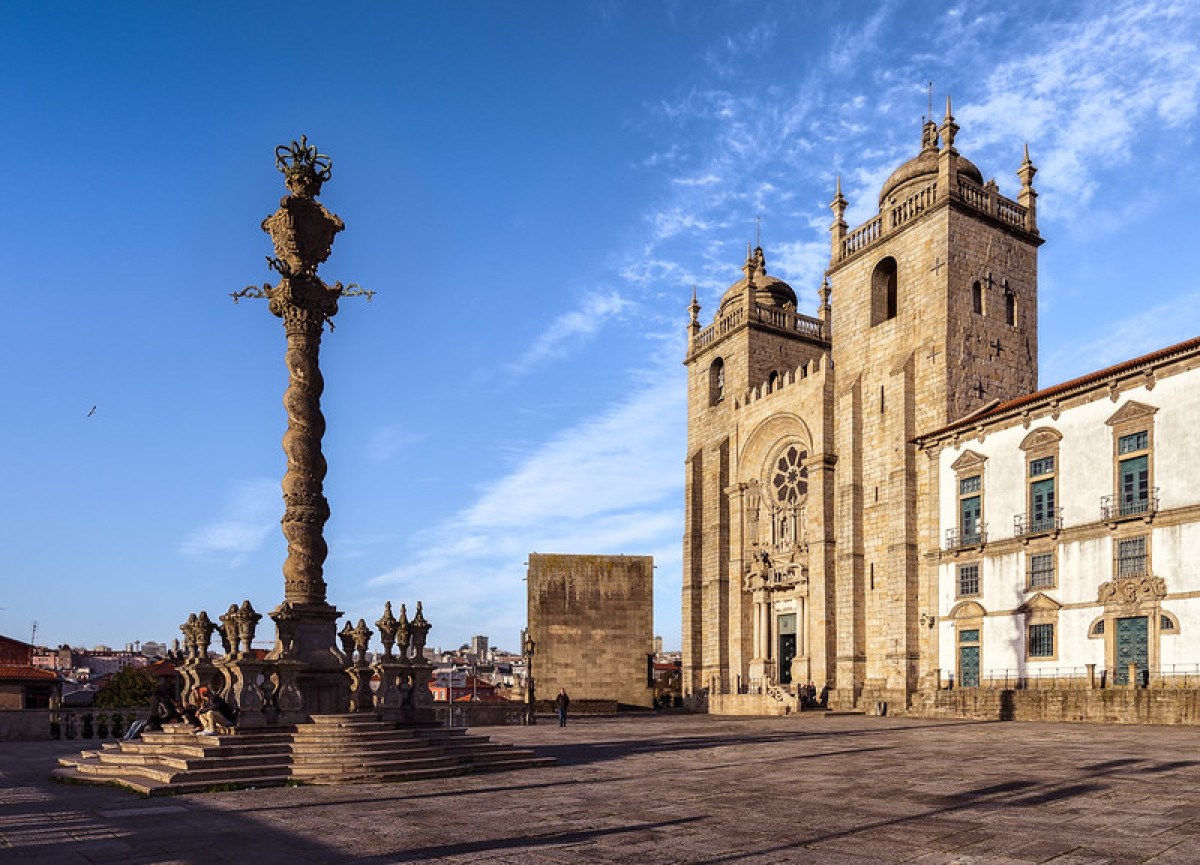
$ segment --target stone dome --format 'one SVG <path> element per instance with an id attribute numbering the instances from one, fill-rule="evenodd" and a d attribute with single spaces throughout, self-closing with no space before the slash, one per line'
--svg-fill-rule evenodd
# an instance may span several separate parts
<path id="1" fill-rule="evenodd" d="M 888 178 L 883 185 L 879 198 L 880 209 L 889 198 L 904 199 L 907 192 L 916 192 L 937 177 L 939 154 L 936 127 L 931 123 L 926 122 L 923 132 L 923 146 L 918 155 L 900 165 Z M 957 174 L 965 176 L 979 185 L 983 185 L 983 177 L 977 165 L 959 154 L 957 162 Z"/>
<path id="2" fill-rule="evenodd" d="M 744 302 L 745 295 L 751 276 L 755 286 L 756 302 L 781 308 L 790 307 L 793 311 L 797 306 L 797 297 L 795 291 L 785 282 L 766 273 L 765 258 L 762 248 L 758 247 L 750 253 L 743 268 L 747 275 L 742 279 L 730 286 L 723 296 L 716 317 L 722 316 L 738 303 Z"/>

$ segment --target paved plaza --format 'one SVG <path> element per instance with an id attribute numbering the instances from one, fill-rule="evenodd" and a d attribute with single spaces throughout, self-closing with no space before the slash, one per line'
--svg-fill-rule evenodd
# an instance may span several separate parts
<path id="1" fill-rule="evenodd" d="M 558 767 L 400 784 L 265 789 L 146 799 L 119 789 L 52 784 L 46 777 L 56 757 L 72 748 L 68 743 L 0 743 L 0 863 L 237 863 L 253 865 L 336 863 L 367 865 L 408 862 L 499 863 L 893 863 L 1200 863 L 1200 730 L 1189 728 L 979 722 L 807 714 L 788 718 L 729 719 L 676 715 L 574 720 L 563 730 L 551 721 L 532 728 L 481 728 L 495 739 L 533 747 L 560 760 Z"/>

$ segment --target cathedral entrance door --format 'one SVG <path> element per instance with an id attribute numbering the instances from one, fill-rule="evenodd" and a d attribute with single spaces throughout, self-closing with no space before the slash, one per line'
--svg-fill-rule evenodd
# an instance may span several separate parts
<path id="1" fill-rule="evenodd" d="M 796 622 L 796 613 L 778 616 L 778 650 L 777 654 L 778 664 L 778 680 L 780 684 L 791 684 L 792 680 L 791 667 L 792 662 L 796 655 L 797 645 Z"/>
<path id="2" fill-rule="evenodd" d="M 1136 664 L 1139 674 L 1148 669 L 1148 619 L 1144 617 L 1118 618 L 1116 624 L 1116 661 L 1115 680 L 1116 684 L 1128 684 L 1128 664 Z"/>

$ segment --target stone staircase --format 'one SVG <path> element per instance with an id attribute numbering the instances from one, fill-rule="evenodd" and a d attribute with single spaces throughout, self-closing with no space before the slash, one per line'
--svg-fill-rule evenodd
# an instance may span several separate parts
<path id="1" fill-rule="evenodd" d="M 410 781 L 476 772 L 513 770 L 556 764 L 556 760 L 470 734 L 464 729 L 429 725 L 399 726 L 369 714 L 312 716 L 310 722 L 292 727 L 244 729 L 228 735 L 196 736 L 188 725 L 169 725 L 161 732 L 143 734 L 140 739 L 106 744 L 101 749 L 62 759 L 52 775 L 64 781 L 119 785 L 149 796 L 215 790 L 305 784 L 341 784 Z"/>

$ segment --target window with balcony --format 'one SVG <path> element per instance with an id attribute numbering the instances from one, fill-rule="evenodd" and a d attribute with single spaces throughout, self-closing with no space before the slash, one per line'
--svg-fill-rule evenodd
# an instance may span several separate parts
<path id="1" fill-rule="evenodd" d="M 956 510 L 953 527 L 946 527 L 946 548 L 951 549 L 983 545 L 986 541 L 986 531 L 983 519 L 983 470 L 987 457 L 966 449 L 950 467 L 956 474 Z"/>
<path id="2" fill-rule="evenodd" d="M 1153 485 L 1154 414 L 1158 411 L 1154 407 L 1131 401 L 1126 404 L 1107 421 L 1113 432 L 1114 486 L 1113 495 L 1104 497 L 1101 502 L 1101 517 L 1109 521 L 1152 514 L 1157 510 L 1157 490 Z"/>
<path id="3" fill-rule="evenodd" d="M 1052 532 L 1061 529 L 1061 509 L 1058 505 L 1057 476 L 1061 433 L 1049 427 L 1042 427 L 1034 430 L 1025 437 L 1020 446 L 1025 453 L 1027 481 L 1026 512 L 1015 517 L 1014 534 L 1018 536 Z"/>

